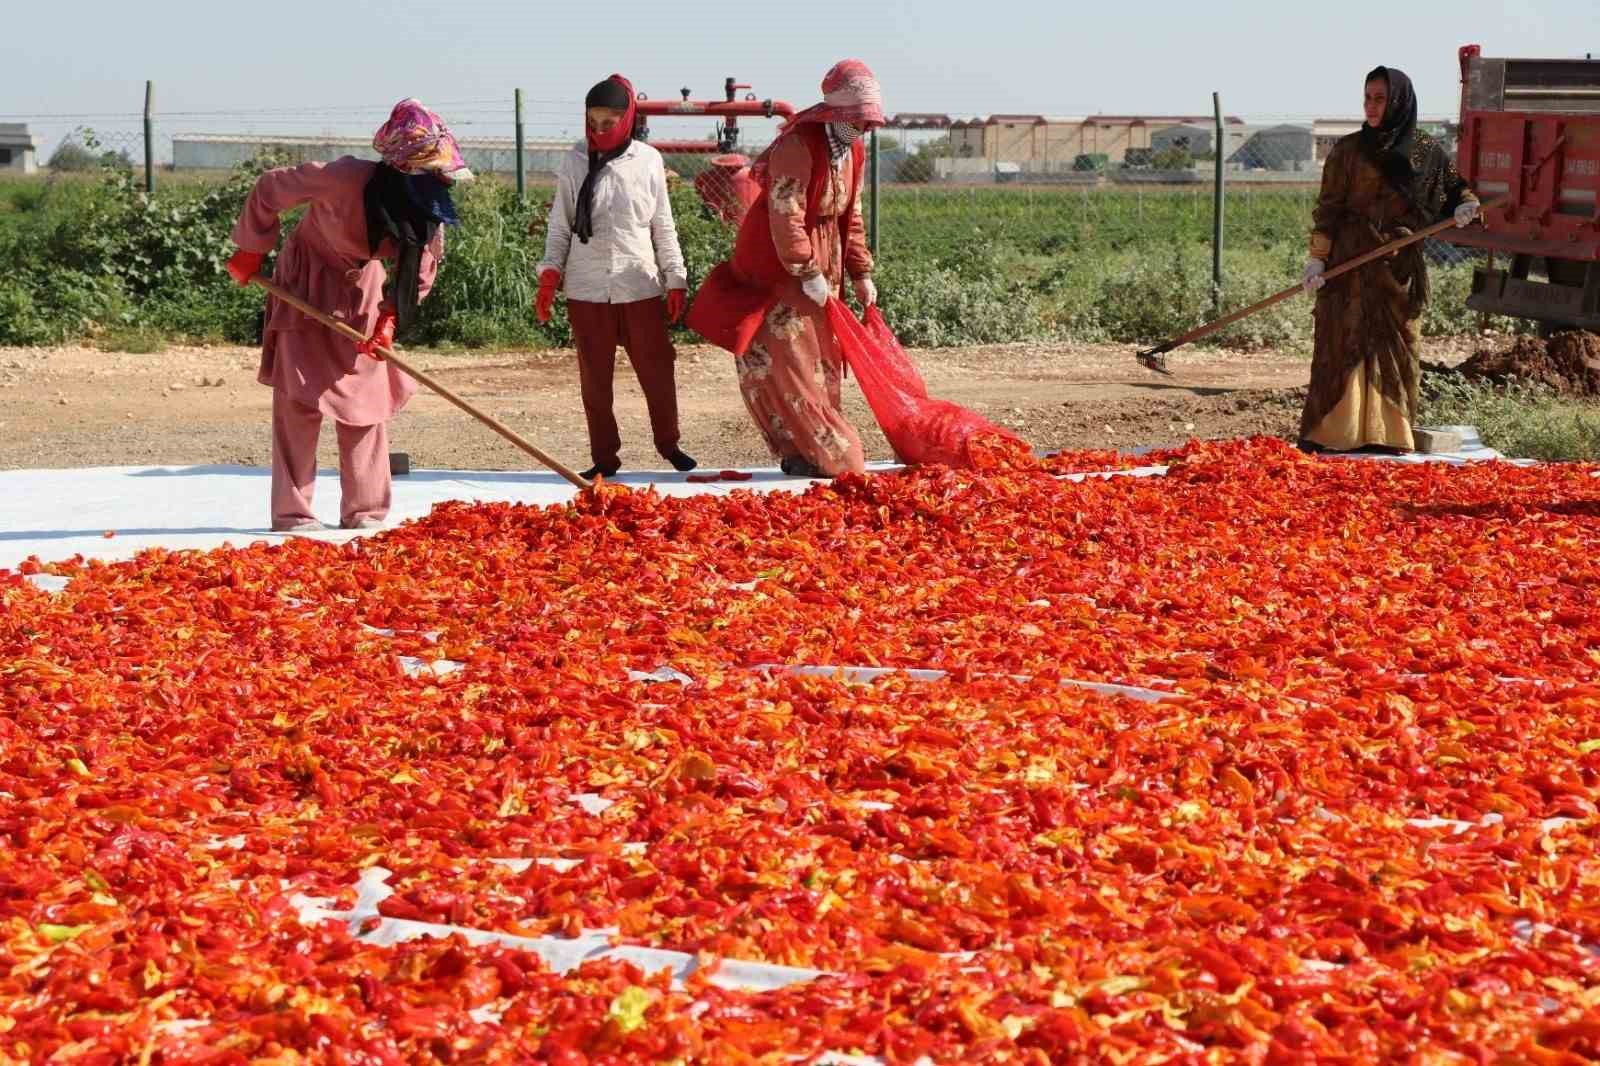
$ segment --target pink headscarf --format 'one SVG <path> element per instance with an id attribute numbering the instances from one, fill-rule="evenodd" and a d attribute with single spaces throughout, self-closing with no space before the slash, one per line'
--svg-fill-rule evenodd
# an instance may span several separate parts
<path id="1" fill-rule="evenodd" d="M 799 113 L 789 122 L 789 127 L 805 122 L 840 123 L 863 129 L 885 123 L 880 86 L 875 76 L 865 63 L 857 59 L 845 59 L 835 64 L 825 75 L 821 84 L 823 101 Z"/>
<path id="2" fill-rule="evenodd" d="M 383 160 L 396 170 L 408 174 L 435 172 L 461 181 L 473 176 L 466 166 L 455 138 L 441 118 L 415 98 L 407 98 L 396 104 L 388 120 L 375 134 L 372 144 Z"/>
<path id="3" fill-rule="evenodd" d="M 797 131 L 802 124 L 843 123 L 861 130 L 885 124 L 881 93 L 876 77 L 863 61 L 846 59 L 835 64 L 825 75 L 822 82 L 823 101 L 796 114 L 782 129 L 779 140 Z M 750 176 L 760 188 L 766 189 L 770 182 L 769 160 L 778 141 L 773 141 L 751 166 Z"/>

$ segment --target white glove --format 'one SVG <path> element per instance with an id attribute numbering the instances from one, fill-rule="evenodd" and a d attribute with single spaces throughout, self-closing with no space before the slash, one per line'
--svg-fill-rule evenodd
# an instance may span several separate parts
<path id="1" fill-rule="evenodd" d="M 820 273 L 807 278 L 802 283 L 802 289 L 805 295 L 819 306 L 826 306 L 829 294 L 829 287 L 826 277 Z"/>
<path id="2" fill-rule="evenodd" d="M 1324 260 L 1319 258 L 1309 258 L 1306 263 L 1302 279 L 1303 287 L 1306 292 L 1312 292 L 1322 287 L 1325 283 L 1323 276 L 1326 265 Z"/>
<path id="3" fill-rule="evenodd" d="M 1469 200 L 1461 203 L 1454 211 L 1454 218 L 1455 226 L 1459 228 L 1465 228 L 1480 214 L 1480 206 L 1478 202 Z"/>
<path id="4" fill-rule="evenodd" d="M 875 284 L 870 276 L 862 276 L 854 280 L 854 291 L 863 307 L 872 306 L 877 302 L 877 292 Z"/>

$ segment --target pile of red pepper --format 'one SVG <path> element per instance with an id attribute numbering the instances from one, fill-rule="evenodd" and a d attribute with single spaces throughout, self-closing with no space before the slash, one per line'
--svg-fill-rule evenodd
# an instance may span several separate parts
<path id="1" fill-rule="evenodd" d="M 1083 467 L 1068 454 L 1041 467 L 846 477 L 804 493 L 673 498 L 608 486 L 559 508 L 452 504 L 398 530 L 341 546 L 306 540 L 208 552 L 146 552 L 130 563 L 30 565 L 72 579 L 55 595 L 0 570 L 0 1062 L 789 1062 L 836 1050 L 911 1061 L 1583 1061 L 1600 1059 L 1600 469 L 1582 465 L 1444 467 L 1322 461 L 1261 440 L 1192 446 L 1160 456 L 1166 477 L 1060 480 L 1049 471 Z M 335 923 L 302 922 L 296 893 L 351 904 L 361 869 L 392 870 L 381 914 L 533 936 L 615 927 L 618 941 L 828 971 L 780 991 L 734 991 L 603 961 L 557 975 L 531 953 L 452 938 L 377 948 Z M 753 669 L 764 663 L 938 668 L 941 680 L 796 677 Z M 1159 702 L 1106 698 L 1062 680 L 1114 681 L 1166 694 Z M 689 682 L 629 679 L 668 665 Z M 453 672 L 402 668 L 412 660 L 460 663 Z"/>

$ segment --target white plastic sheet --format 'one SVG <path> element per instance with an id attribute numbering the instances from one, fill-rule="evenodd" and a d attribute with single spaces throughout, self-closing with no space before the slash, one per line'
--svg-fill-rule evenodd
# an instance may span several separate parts
<path id="1" fill-rule="evenodd" d="M 607 931 L 591 931 L 573 938 L 520 936 L 496 931 L 381 916 L 377 906 L 395 891 L 387 884 L 391 871 L 377 866 L 363 870 L 357 882 L 357 901 L 349 911 L 332 910 L 327 900 L 297 895 L 293 900 L 303 924 L 331 921 L 346 921 L 354 938 L 383 947 L 426 937 L 443 938 L 459 934 L 472 944 L 494 943 L 535 953 L 555 972 L 566 973 L 594 959 L 613 959 L 632 963 L 649 974 L 669 969 L 674 983 L 680 984 L 702 967 L 696 954 L 632 945 L 614 945 Z M 737 960 L 722 960 L 707 979 L 713 984 L 730 989 L 766 991 L 823 977 L 824 971 Z"/>

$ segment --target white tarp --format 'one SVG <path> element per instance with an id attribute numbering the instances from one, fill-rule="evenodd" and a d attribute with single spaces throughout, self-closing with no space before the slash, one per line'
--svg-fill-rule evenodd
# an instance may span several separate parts
<path id="1" fill-rule="evenodd" d="M 278 541 L 289 535 L 269 531 L 269 472 L 266 468 L 229 465 L 0 470 L 0 567 L 13 568 L 31 555 L 49 563 L 76 555 L 107 561 L 125 560 L 148 548 L 209 549 L 228 544 L 241 547 L 257 541 Z M 389 525 L 425 516 L 436 503 L 448 501 L 509 502 L 543 505 L 569 501 L 578 490 L 555 474 L 543 471 L 507 472 L 418 470 L 395 478 Z M 747 468 L 750 481 L 689 482 L 684 474 L 667 471 L 623 472 L 613 482 L 638 488 L 651 487 L 668 496 L 723 494 L 738 490 L 800 492 L 816 483 L 769 468 Z M 319 471 L 314 495 L 317 514 L 336 526 L 339 496 L 337 471 Z M 1471 427 L 1449 427 L 1469 432 L 1468 445 L 1459 455 L 1401 457 L 1399 461 L 1463 462 L 1501 457 L 1482 446 Z M 1113 476 L 1147 477 L 1164 475 L 1165 467 L 1148 466 L 1124 471 L 1065 475 L 1068 480 Z M 336 543 L 367 534 L 335 529 L 306 535 Z M 896 463 L 869 463 L 869 473 L 899 469 Z"/>

